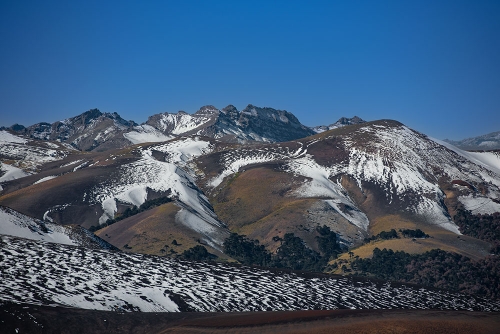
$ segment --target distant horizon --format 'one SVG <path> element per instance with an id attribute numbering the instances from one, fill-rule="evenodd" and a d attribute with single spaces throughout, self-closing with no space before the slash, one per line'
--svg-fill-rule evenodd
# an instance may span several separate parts
<path id="1" fill-rule="evenodd" d="M 376 2 L 365 0 L 343 1 L 254 1 L 204 0 L 135 2 L 107 1 L 70 2 L 54 0 L 47 2 L 0 2 L 0 36 L 3 48 L 0 58 L 0 126 L 8 127 L 16 123 L 27 126 L 41 122 L 52 122 L 77 115 L 95 107 L 106 112 L 117 112 L 124 118 L 143 123 L 149 115 L 182 110 L 192 114 L 202 105 L 213 105 L 219 108 L 232 104 L 239 108 L 251 104 L 290 111 L 306 126 L 328 125 L 343 117 L 358 116 L 366 120 L 393 119 L 432 137 L 456 140 L 478 136 L 500 130 L 500 0 L 465 1 L 457 0 L 386 1 Z"/>
<path id="2" fill-rule="evenodd" d="M 387 118 L 370 119 L 366 119 L 357 115 L 346 115 L 340 116 L 330 122 L 326 124 L 322 124 L 310 125 L 306 124 L 292 112 L 284 109 L 276 108 L 269 106 L 261 106 L 250 103 L 245 105 L 245 107 L 239 108 L 233 104 L 228 104 L 223 107 L 220 107 L 208 104 L 199 107 L 197 110 L 193 111 L 180 110 L 173 112 L 168 111 L 164 112 L 156 113 L 157 114 L 169 113 L 170 114 L 176 114 L 180 112 L 184 112 L 191 115 L 195 113 L 205 106 L 212 106 L 219 110 L 231 105 L 235 107 L 240 112 L 250 105 L 261 108 L 272 108 L 276 110 L 283 110 L 289 112 L 293 114 L 297 117 L 301 124 L 306 126 L 310 128 L 321 126 L 328 126 L 333 124 L 339 120 L 344 117 L 349 119 L 351 118 L 358 117 L 367 122 L 382 120 Z M 8 125 L 0 125 L 0 127 L 9 128 L 14 125 L 19 125 L 27 127 L 40 123 L 53 123 L 78 116 L 84 113 L 93 109 L 96 109 L 103 113 L 117 113 L 119 116 L 127 121 L 132 121 L 140 125 L 145 123 L 149 117 L 156 114 L 147 115 L 146 119 L 142 121 L 138 121 L 137 119 L 123 117 L 119 112 L 115 111 L 104 111 L 99 108 L 95 107 L 94 108 L 90 108 L 78 114 L 66 117 L 61 119 L 50 121 L 44 121 L 38 122 L 31 124 L 22 124 L 18 122 Z M 444 140 L 458 141 L 466 139 L 472 138 L 497 132 L 500 132 L 500 128 L 498 131 L 492 131 L 487 133 L 483 133 L 476 136 L 459 138 L 458 139 L 444 138 L 438 138 Z M 397 121 L 411 128 L 412 127 L 396 119 L 388 119 Z M 427 134 L 421 131 L 414 129 L 422 133 Z M 434 136 L 428 135 L 432 138 Z"/>

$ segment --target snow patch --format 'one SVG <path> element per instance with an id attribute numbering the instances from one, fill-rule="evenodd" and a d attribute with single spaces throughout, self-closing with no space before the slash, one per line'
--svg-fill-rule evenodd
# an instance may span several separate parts
<path id="1" fill-rule="evenodd" d="M 1 131 L 0 132 L 0 143 L 15 143 L 24 144 L 28 142 L 28 140 L 12 134 L 4 130 L 3 130 Z"/>
<path id="2" fill-rule="evenodd" d="M 0 162 L 0 169 L 3 174 L 0 177 L 0 183 L 1 183 L 21 178 L 30 175 L 30 174 L 26 172 L 19 168 L 6 164 Z"/>
<path id="3" fill-rule="evenodd" d="M 122 135 L 133 144 L 137 144 L 151 142 L 161 142 L 170 140 L 174 138 L 173 136 L 168 136 L 159 131 L 150 125 L 146 124 L 134 127 L 135 131 L 127 132 Z"/>
<path id="4" fill-rule="evenodd" d="M 178 215 L 178 219 L 188 226 L 196 230 L 203 230 L 216 244 L 222 244 L 223 238 L 217 237 L 227 229 L 217 218 L 207 198 L 195 184 L 194 171 L 189 169 L 189 162 L 195 157 L 212 149 L 211 143 L 195 138 L 185 138 L 161 144 L 153 145 L 141 150 L 142 157 L 138 160 L 121 166 L 118 170 L 119 174 L 118 179 L 108 181 L 97 186 L 87 195 L 91 202 L 100 203 L 104 212 L 98 221 L 101 225 L 108 219 L 113 218 L 116 211 L 116 200 L 139 206 L 146 201 L 148 189 L 160 193 L 170 193 L 170 197 L 176 200 L 178 204 L 187 210 Z M 153 150 L 166 153 L 166 161 L 156 160 L 153 156 Z"/>
<path id="5" fill-rule="evenodd" d="M 50 175 L 52 176 L 47 176 L 40 179 L 33 184 L 38 184 L 43 182 L 59 177 L 56 175 Z"/>
<path id="6" fill-rule="evenodd" d="M 458 199 L 464 206 L 466 210 L 472 211 L 472 214 L 492 214 L 500 211 L 500 204 L 493 201 L 489 198 L 481 196 L 475 196 L 471 194 L 467 196 L 460 196 Z"/>
<path id="7" fill-rule="evenodd" d="M 66 230 L 63 226 L 40 221 L 24 215 L 8 208 L 0 207 L 0 234 L 20 237 L 28 239 L 44 241 L 70 245 L 77 245 L 69 236 Z"/>

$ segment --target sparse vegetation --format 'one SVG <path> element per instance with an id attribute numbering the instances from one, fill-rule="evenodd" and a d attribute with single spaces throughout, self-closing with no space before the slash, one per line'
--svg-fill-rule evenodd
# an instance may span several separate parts
<path id="1" fill-rule="evenodd" d="M 181 258 L 188 260 L 199 261 L 210 261 L 216 259 L 217 257 L 216 255 L 209 253 L 205 247 L 200 245 L 196 245 L 196 246 L 186 250 L 181 254 Z"/>
<path id="2" fill-rule="evenodd" d="M 419 229 L 414 230 L 408 229 L 400 229 L 399 232 L 401 232 L 404 238 L 429 238 L 430 236 Z"/>
<path id="3" fill-rule="evenodd" d="M 458 225 L 462 233 L 494 244 L 491 250 L 492 254 L 500 254 L 500 213 L 498 212 L 491 214 L 483 214 L 474 215 L 469 211 L 462 208 L 459 208 L 453 218 L 454 222 Z"/>
<path id="4" fill-rule="evenodd" d="M 254 265 L 265 266 L 271 264 L 271 254 L 267 251 L 263 245 L 260 245 L 258 240 L 251 240 L 246 237 L 247 236 L 239 235 L 236 233 L 231 233 L 231 235 L 225 240 L 223 245 L 225 253 L 233 257 L 240 262 L 247 265 Z"/>
<path id="5" fill-rule="evenodd" d="M 326 268 L 328 261 L 331 257 L 335 257 L 342 252 L 342 248 L 338 242 L 336 233 L 332 232 L 326 225 L 317 229 L 319 236 L 315 237 L 318 243 L 318 247 L 323 254 L 321 254 L 306 246 L 303 240 L 292 233 L 286 233 L 283 238 L 276 236 L 271 240 L 281 243 L 278 248 L 276 254 L 272 254 L 262 245 L 260 245 L 258 240 L 252 240 L 244 236 L 233 233 L 224 241 L 224 252 L 246 265 L 254 265 L 293 269 L 293 270 L 322 271 Z"/>
<path id="6" fill-rule="evenodd" d="M 375 240 L 380 240 L 378 239 L 385 240 L 394 239 L 399 238 L 399 237 L 395 229 L 391 229 L 389 232 L 385 231 L 383 231 L 378 234 L 371 237 L 367 238 L 364 239 L 365 242 L 369 242 Z"/>
<path id="7" fill-rule="evenodd" d="M 371 276 L 386 280 L 391 280 L 418 284 L 459 291 L 465 293 L 476 294 L 495 299 L 500 298 L 500 258 L 496 256 L 490 256 L 480 260 L 474 261 L 467 257 L 458 254 L 436 249 L 422 254 L 410 254 L 405 252 L 374 248 L 373 257 L 364 259 L 356 259 L 351 263 L 351 267 L 356 275 Z"/>

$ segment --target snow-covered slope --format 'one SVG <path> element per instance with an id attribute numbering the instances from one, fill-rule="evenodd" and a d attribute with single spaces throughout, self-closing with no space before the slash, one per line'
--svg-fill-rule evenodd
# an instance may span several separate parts
<path id="1" fill-rule="evenodd" d="M 200 240 L 219 251 L 229 232 L 227 225 L 232 219 L 227 213 L 246 215 L 249 211 L 241 207 L 240 189 L 229 189 L 234 176 L 246 170 L 260 166 L 287 176 L 279 180 L 284 186 L 276 191 L 277 201 L 288 206 L 284 213 L 255 207 L 260 192 L 248 197 L 244 206 L 257 214 L 237 228 L 265 228 L 266 238 L 270 240 L 279 232 L 283 234 L 286 230 L 277 225 L 290 221 L 307 223 L 307 230 L 314 231 L 317 225 L 326 224 L 342 238 L 347 246 L 360 245 L 370 232 L 369 226 L 377 217 L 395 215 L 419 223 L 429 224 L 460 234 L 451 217 L 458 203 L 476 213 L 498 212 L 500 196 L 500 177 L 497 171 L 497 158 L 490 154 L 455 151 L 395 121 L 381 120 L 342 127 L 302 139 L 281 143 L 237 144 L 195 135 L 177 137 L 169 141 L 139 145 L 123 150 L 100 153 L 82 153 L 71 158 L 74 165 L 61 164 L 59 171 L 52 166 L 37 178 L 31 177 L 30 182 L 10 181 L 6 196 L 0 197 L 0 203 L 30 215 L 62 223 L 77 223 L 87 227 L 103 223 L 121 213 L 128 207 L 139 206 L 147 200 L 167 196 L 173 201 L 172 216 L 179 223 L 202 236 Z M 247 109 L 238 114 L 248 117 L 276 116 L 273 110 Z M 222 111 L 207 108 L 198 113 L 209 118 L 218 114 L 237 114 L 236 110 L 226 108 Z M 274 196 L 268 185 L 261 184 L 262 196 Z M 451 203 L 446 191 L 452 188 L 456 202 Z M 225 193 L 233 195 L 234 203 L 225 200 Z M 304 238 L 311 234 L 303 227 Z M 273 219 L 280 215 L 283 223 Z M 286 124 L 284 118 L 276 120 Z M 258 222 L 254 227 L 246 226 Z M 67 184 L 72 184 L 70 192 Z"/>
<path id="2" fill-rule="evenodd" d="M 69 245 L 108 249 L 114 249 L 114 247 L 105 242 L 90 232 L 80 227 L 69 227 L 42 221 L 27 216 L 8 208 L 0 206 L 0 235 L 5 235 L 40 241 Z"/>
<path id="3" fill-rule="evenodd" d="M 0 164 L 0 190 L 1 192 L 2 188 L 1 184 L 4 182 L 10 181 L 27 176 L 30 174 L 26 172 L 21 169 L 7 164 L 1 163 Z"/>
<path id="4" fill-rule="evenodd" d="M 115 252 L 92 250 L 71 246 L 34 241 L 4 236 L 0 238 L 0 271 L 3 284 L 0 285 L 0 300 L 42 305 L 59 305 L 89 309 L 131 311 L 165 312 L 188 311 L 216 312 L 239 311 L 264 311 L 350 308 L 355 309 L 378 309 L 401 308 L 500 311 L 500 302 L 481 299 L 460 294 L 396 284 L 355 280 L 345 277 L 301 275 L 215 263 L 204 263 L 186 262 L 165 258 Z"/>
<path id="5" fill-rule="evenodd" d="M 431 139 L 453 151 L 463 157 L 473 162 L 474 163 L 490 170 L 500 176 L 500 152 L 471 152 L 463 150 L 445 141 L 443 141 L 433 138 Z"/>
<path id="6" fill-rule="evenodd" d="M 0 143 L 2 144 L 9 143 L 13 143 L 24 144 L 28 142 L 28 140 L 24 138 L 14 135 L 4 130 L 0 131 Z"/>
<path id="7" fill-rule="evenodd" d="M 23 176 L 21 172 L 16 170 L 21 168 L 25 172 L 35 172 L 39 167 L 48 162 L 62 159 L 69 154 L 69 149 L 53 143 L 31 140 L 12 134 L 4 130 L 0 131 L 0 158 L 3 162 L 8 161 L 10 166 L 4 163 L 2 165 L 2 170 L 10 175 L 1 181 L 6 181 Z"/>
<path id="8" fill-rule="evenodd" d="M 199 112 L 193 114 L 189 114 L 181 111 L 175 114 L 169 113 L 158 114 L 150 117 L 146 123 L 153 126 L 164 133 L 175 135 L 180 135 L 191 132 L 200 128 L 202 128 L 214 118 L 218 115 L 218 110 L 212 106 L 203 107 Z"/>
<path id="9" fill-rule="evenodd" d="M 212 144 L 197 137 L 192 138 L 184 138 L 140 148 L 141 159 L 123 165 L 118 169 L 116 177 L 96 185 L 90 192 L 85 194 L 84 198 L 88 199 L 91 204 L 100 204 L 104 212 L 99 221 L 101 225 L 108 219 L 112 219 L 117 210 L 117 202 L 126 203 L 139 206 L 145 202 L 149 191 L 166 194 L 170 197 L 175 199 L 182 209 L 177 215 L 177 219 L 187 226 L 206 236 L 204 241 L 219 250 L 224 239 L 228 234 L 224 224 L 219 221 L 208 200 L 196 184 L 195 173 L 189 166 L 189 162 L 196 156 L 209 153 L 212 148 Z"/>
<path id="10" fill-rule="evenodd" d="M 463 195 L 470 195 L 479 200 L 493 203 L 488 206 L 488 213 L 496 208 L 494 201 L 500 199 L 500 175 L 493 166 L 496 161 L 492 156 L 485 157 L 478 154 L 459 154 L 396 121 L 377 121 L 353 126 L 349 131 L 342 129 L 325 132 L 310 139 L 306 139 L 281 145 L 270 145 L 259 148 L 244 147 L 219 153 L 220 172 L 207 181 L 207 185 L 213 188 L 221 186 L 224 179 L 250 165 L 254 166 L 271 162 L 280 163 L 283 171 L 304 177 L 308 180 L 293 196 L 305 198 L 321 198 L 361 231 L 367 231 L 370 215 L 362 199 L 357 202 L 350 198 L 344 182 L 346 177 L 352 180 L 366 200 L 375 201 L 376 209 L 386 213 L 405 213 L 415 215 L 427 223 L 436 225 L 460 235 L 458 228 L 451 219 L 443 202 L 446 196 L 441 187 L 441 183 L 457 180 L 488 189 L 487 193 L 476 192 L 469 194 L 464 191 Z"/>
<path id="11" fill-rule="evenodd" d="M 160 131 L 149 125 L 145 124 L 134 127 L 134 131 L 127 132 L 122 135 L 133 144 L 145 143 L 150 142 L 158 142 L 167 141 L 174 138 L 173 136 L 169 136 L 165 135 Z"/>

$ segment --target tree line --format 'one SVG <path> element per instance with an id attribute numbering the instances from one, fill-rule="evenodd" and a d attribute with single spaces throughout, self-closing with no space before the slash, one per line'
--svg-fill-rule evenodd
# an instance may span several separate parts
<path id="1" fill-rule="evenodd" d="M 500 298 L 500 258 L 496 256 L 489 256 L 483 259 L 475 261 L 462 255 L 437 249 L 420 254 L 410 254 L 405 252 L 374 248 L 372 258 L 356 259 L 350 263 L 354 275 L 370 276 L 382 279 L 411 283 L 453 290 L 465 293 L 476 294 L 495 299 Z"/>
<path id="2" fill-rule="evenodd" d="M 315 271 L 323 271 L 331 258 L 335 258 L 345 250 L 339 242 L 338 235 L 325 225 L 316 229 L 318 235 L 316 239 L 320 253 L 308 247 L 302 239 L 292 233 L 287 233 L 282 237 L 274 236 L 273 241 L 281 243 L 274 255 L 256 240 L 249 239 L 246 236 L 233 233 L 225 240 L 223 245 L 225 253 L 239 261 L 242 264 L 298 270 Z"/>
<path id="3" fill-rule="evenodd" d="M 467 235 L 492 243 L 493 245 L 491 253 L 500 255 L 500 213 L 498 212 L 491 214 L 480 214 L 474 215 L 469 211 L 462 208 L 459 208 L 453 218 L 454 222 L 459 226 L 460 230 L 463 234 Z"/>

